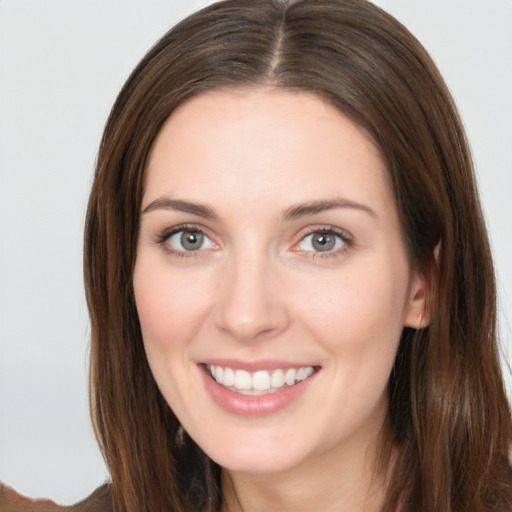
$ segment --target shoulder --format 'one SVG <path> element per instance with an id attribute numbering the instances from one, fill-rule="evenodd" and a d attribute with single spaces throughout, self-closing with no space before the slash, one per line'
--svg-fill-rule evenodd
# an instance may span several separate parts
<path id="1" fill-rule="evenodd" d="M 112 512 L 110 492 L 110 487 L 107 483 L 95 490 L 89 497 L 73 506 L 60 506 L 49 500 L 34 500 L 21 496 L 12 489 L 0 483 L 0 512 Z"/>
<path id="2" fill-rule="evenodd" d="M 109 483 L 104 485 L 96 489 L 88 498 L 73 506 L 68 508 L 68 512 L 112 512 L 111 491 Z"/>

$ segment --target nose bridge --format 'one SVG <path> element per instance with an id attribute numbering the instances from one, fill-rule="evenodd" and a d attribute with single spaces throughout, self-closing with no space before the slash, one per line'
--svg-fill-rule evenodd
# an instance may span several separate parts
<path id="1" fill-rule="evenodd" d="M 278 279 L 276 279 L 275 262 L 262 250 L 245 248 L 234 252 L 225 263 L 220 285 L 220 300 L 218 301 L 216 318 L 218 327 L 227 332 L 237 339 L 245 341 L 253 340 L 265 335 L 275 334 L 286 328 L 288 317 L 284 297 L 280 295 Z"/>

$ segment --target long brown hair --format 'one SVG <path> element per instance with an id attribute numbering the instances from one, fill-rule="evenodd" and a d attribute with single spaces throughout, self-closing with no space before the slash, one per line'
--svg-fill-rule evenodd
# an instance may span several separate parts
<path id="1" fill-rule="evenodd" d="M 165 121 L 182 101 L 209 89 L 267 86 L 310 92 L 331 103 L 358 124 L 376 141 L 386 162 L 412 264 L 432 276 L 431 324 L 422 330 L 404 329 L 389 387 L 390 405 L 388 421 L 391 434 L 382 446 L 381 461 L 387 469 L 389 482 L 384 512 L 512 511 L 512 473 L 509 460 L 512 426 L 499 363 L 496 335 L 496 304 L 493 266 L 466 139 L 455 105 L 435 65 L 418 41 L 396 20 L 365 0 L 227 0 L 199 11 L 175 26 L 149 51 L 127 80 L 112 110 L 103 135 L 88 210 L 85 233 L 85 285 L 91 320 L 91 410 L 97 436 L 111 475 L 115 511 L 172 511 L 217 510 L 220 502 L 219 469 L 179 428 L 179 423 L 157 389 L 145 357 L 132 288 L 132 280 L 145 169 L 150 148 Z"/>

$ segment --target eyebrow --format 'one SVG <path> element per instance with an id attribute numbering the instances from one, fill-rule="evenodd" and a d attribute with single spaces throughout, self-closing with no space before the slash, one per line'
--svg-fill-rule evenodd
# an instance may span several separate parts
<path id="1" fill-rule="evenodd" d="M 286 220 L 291 220 L 306 216 L 313 215 L 321 212 L 338 208 L 349 208 L 362 211 L 367 213 L 374 218 L 378 220 L 378 215 L 368 206 L 343 198 L 333 198 L 335 199 L 313 201 L 292 206 L 284 211 L 283 218 Z"/>
<path id="2" fill-rule="evenodd" d="M 214 220 L 219 220 L 220 218 L 218 214 L 210 207 L 206 205 L 173 198 L 162 197 L 153 201 L 145 207 L 141 214 L 144 214 L 159 209 L 179 211 L 192 214 L 204 218 Z"/>
<path id="3" fill-rule="evenodd" d="M 343 198 L 336 198 L 327 200 L 318 200 L 294 205 L 284 211 L 282 216 L 284 220 L 292 220 L 307 216 L 314 215 L 326 211 L 339 208 L 349 208 L 365 212 L 376 219 L 378 218 L 377 214 L 368 206 Z M 207 219 L 219 221 L 220 217 L 213 208 L 203 204 L 188 201 L 184 200 L 165 197 L 160 197 L 153 201 L 143 209 L 142 214 L 161 209 L 178 211 L 195 215 Z"/>

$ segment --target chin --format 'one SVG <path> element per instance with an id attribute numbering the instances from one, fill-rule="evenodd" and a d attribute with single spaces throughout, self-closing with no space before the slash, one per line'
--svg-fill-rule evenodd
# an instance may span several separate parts
<path id="1" fill-rule="evenodd" d="M 284 457 L 281 453 L 278 459 L 274 456 L 262 457 L 261 454 L 255 454 L 252 456 L 232 456 L 224 454 L 217 457 L 210 457 L 219 465 L 231 473 L 260 474 L 273 474 L 283 472 L 291 469 L 297 465 L 298 461 L 294 459 Z"/>
<path id="2" fill-rule="evenodd" d="M 233 472 L 256 474 L 267 474 L 285 471 L 297 466 L 306 455 L 303 444 L 292 443 L 285 443 L 275 440 L 270 440 L 261 436 L 255 440 L 248 436 L 235 435 L 231 436 L 231 442 L 217 440 L 212 443 L 210 437 L 210 442 L 201 447 L 210 458 L 226 470 Z M 235 437 L 241 437 L 240 442 L 233 442 Z"/>

